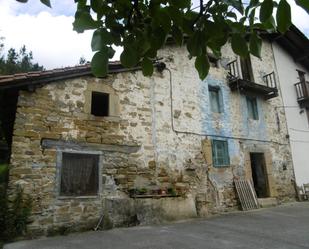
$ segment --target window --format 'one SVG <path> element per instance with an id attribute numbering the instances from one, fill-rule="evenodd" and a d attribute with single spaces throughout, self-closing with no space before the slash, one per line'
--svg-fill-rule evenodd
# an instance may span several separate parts
<path id="1" fill-rule="evenodd" d="M 223 108 L 222 107 L 221 96 L 220 89 L 219 87 L 209 86 L 209 91 L 210 107 L 212 112 L 221 113 Z"/>
<path id="2" fill-rule="evenodd" d="M 228 148 L 228 144 L 227 141 L 219 140 L 212 140 L 212 147 L 213 165 L 216 167 L 224 166 L 228 166 L 230 164 Z"/>
<path id="3" fill-rule="evenodd" d="M 104 117 L 109 115 L 109 94 L 101 92 L 92 92 L 91 107 L 91 113 L 92 115 Z"/>
<path id="4" fill-rule="evenodd" d="M 253 82 L 254 81 L 253 74 L 252 66 L 250 57 L 249 56 L 246 58 L 240 58 L 241 69 L 242 73 L 243 79 L 246 80 Z"/>
<path id="5" fill-rule="evenodd" d="M 99 155 L 94 154 L 72 153 L 63 152 L 62 155 L 61 175 L 60 186 L 60 196 L 90 196 L 97 195 L 98 191 L 99 181 Z"/>
<path id="6" fill-rule="evenodd" d="M 254 97 L 248 97 L 247 95 L 246 99 L 247 101 L 248 117 L 251 119 L 257 120 L 259 119 L 258 112 L 257 103 L 257 99 Z"/>
<path id="7" fill-rule="evenodd" d="M 305 82 L 305 72 L 304 72 L 300 70 L 296 70 L 298 73 L 298 75 L 300 82 Z"/>

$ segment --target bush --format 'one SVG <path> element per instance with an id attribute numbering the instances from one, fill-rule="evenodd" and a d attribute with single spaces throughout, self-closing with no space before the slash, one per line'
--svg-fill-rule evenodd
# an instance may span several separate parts
<path id="1" fill-rule="evenodd" d="M 0 165 L 0 225 L 1 223 L 0 230 L 0 241 L 9 241 L 22 234 L 26 231 L 27 222 L 31 212 L 31 199 L 23 193 L 22 188 L 18 188 L 14 197 L 10 201 L 7 195 L 8 175 L 9 169 L 7 165 Z"/>

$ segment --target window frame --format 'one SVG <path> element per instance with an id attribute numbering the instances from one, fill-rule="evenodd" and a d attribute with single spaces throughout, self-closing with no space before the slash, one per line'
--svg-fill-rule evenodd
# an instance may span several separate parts
<path id="1" fill-rule="evenodd" d="M 101 178 L 102 172 L 102 152 L 100 151 L 91 151 L 79 150 L 66 149 L 62 150 L 58 150 L 57 152 L 56 173 L 56 185 L 55 192 L 57 198 L 60 199 L 81 199 L 94 198 L 98 198 L 100 194 L 102 191 L 102 176 Z M 62 169 L 63 153 L 81 154 L 94 155 L 98 156 L 99 157 L 98 162 L 98 184 L 97 193 L 93 195 L 88 195 L 74 196 L 76 195 L 69 196 L 65 195 L 61 195 L 61 175 Z"/>
<path id="2" fill-rule="evenodd" d="M 227 140 L 221 140 L 213 139 L 211 143 L 212 145 L 212 162 L 213 166 L 219 168 L 223 167 L 227 167 L 230 166 L 229 146 L 229 145 Z M 226 155 L 222 155 L 222 160 L 225 160 L 221 163 L 218 162 L 217 151 L 217 144 L 219 144 L 220 143 L 224 145 L 223 147 L 224 153 Z"/>
<path id="3" fill-rule="evenodd" d="M 223 113 L 223 106 L 222 95 L 221 90 L 219 86 L 214 86 L 210 85 L 208 86 L 209 98 L 209 103 L 211 112 L 216 113 Z M 218 108 L 214 107 L 212 99 L 213 99 L 212 94 L 212 92 L 214 92 L 217 94 L 216 101 L 217 107 Z"/>
<path id="4" fill-rule="evenodd" d="M 256 97 L 246 96 L 246 102 L 247 106 L 248 118 L 254 120 L 259 120 L 258 102 Z"/>

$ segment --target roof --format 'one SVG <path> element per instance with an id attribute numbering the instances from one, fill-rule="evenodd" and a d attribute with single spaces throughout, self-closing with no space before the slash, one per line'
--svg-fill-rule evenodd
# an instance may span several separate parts
<path id="1" fill-rule="evenodd" d="M 7 75 L 0 75 L 0 89 L 6 89 L 10 88 L 25 89 L 31 90 L 32 87 L 43 85 L 51 82 L 84 76 L 88 76 L 92 75 L 90 64 L 89 64 L 75 66 L 71 67 L 60 68 L 51 70 L 37 71 Z M 119 61 L 109 62 L 109 73 L 116 73 L 120 72 L 129 71 L 139 70 L 141 67 L 136 67 L 127 69 L 122 66 Z"/>
<path id="2" fill-rule="evenodd" d="M 303 66 L 309 71 L 309 39 L 294 25 L 292 25 L 288 31 L 284 34 L 269 34 L 268 36 L 272 42 L 276 42 L 280 47 L 289 53 L 294 60 L 295 62 L 299 63 Z"/>

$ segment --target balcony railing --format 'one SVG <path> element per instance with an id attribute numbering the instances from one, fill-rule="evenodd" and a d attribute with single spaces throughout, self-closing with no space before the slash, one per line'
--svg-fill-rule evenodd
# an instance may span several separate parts
<path id="1" fill-rule="evenodd" d="M 276 78 L 274 72 L 268 74 L 264 76 L 263 75 L 263 80 L 268 87 L 273 88 L 277 88 Z"/>
<path id="2" fill-rule="evenodd" d="M 294 83 L 295 87 L 297 96 L 297 100 L 299 104 L 302 108 L 307 107 L 309 107 L 309 82 L 305 81 L 301 81 L 303 82 L 299 82 L 295 84 Z"/>
<path id="3" fill-rule="evenodd" d="M 265 85 L 258 84 L 247 79 L 243 79 L 241 72 L 239 69 L 238 63 L 237 59 L 236 59 L 227 64 L 228 70 L 228 81 L 230 88 L 232 91 L 237 90 L 244 93 L 245 94 L 253 94 L 264 97 L 265 99 L 269 99 L 278 96 L 278 91 L 277 87 L 276 78 L 274 72 L 268 74 L 264 76 L 263 75 L 263 80 L 265 83 Z"/>

